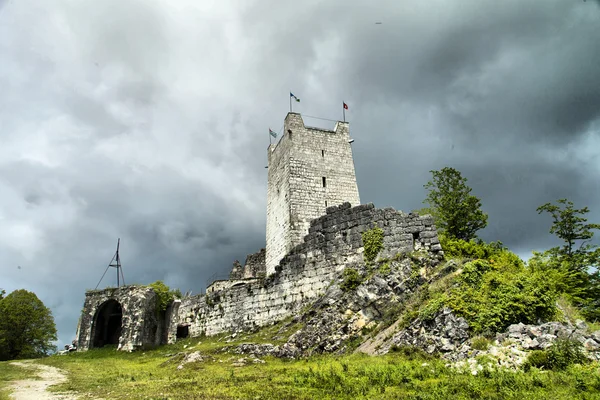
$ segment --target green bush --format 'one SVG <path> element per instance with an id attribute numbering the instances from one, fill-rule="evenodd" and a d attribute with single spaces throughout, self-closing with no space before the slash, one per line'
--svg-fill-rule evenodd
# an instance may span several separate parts
<path id="1" fill-rule="evenodd" d="M 174 290 L 170 290 L 170 288 L 161 281 L 159 280 L 147 286 L 153 289 L 157 296 L 157 312 L 161 312 L 165 311 L 169 304 L 173 301 L 175 297 L 182 298 L 181 293 L 178 289 Z"/>
<path id="2" fill-rule="evenodd" d="M 367 263 L 372 263 L 383 248 L 383 230 L 377 226 L 373 228 L 362 233 L 362 239 L 364 247 L 364 256 Z"/>
<path id="3" fill-rule="evenodd" d="M 582 345 L 575 340 L 567 338 L 559 338 L 548 348 L 544 350 L 534 351 L 531 352 L 523 366 L 523 368 L 527 371 L 532 367 L 543 369 L 564 370 L 569 366 L 575 364 L 585 364 L 589 362 L 583 351 Z"/>
<path id="4" fill-rule="evenodd" d="M 452 278 L 451 284 L 431 294 L 431 299 L 420 312 L 421 317 L 430 316 L 444 306 L 451 308 L 456 314 L 465 318 L 475 333 L 494 332 L 504 331 L 511 324 L 518 323 L 535 324 L 539 320 L 549 320 L 557 315 L 556 301 L 561 291 L 561 276 L 558 272 L 550 270 L 534 270 L 527 267 L 517 255 L 509 251 L 499 242 L 487 244 L 479 240 L 465 241 L 447 238 L 442 235 L 441 240 L 444 247 L 445 254 L 450 256 L 471 259 L 463 265 L 459 274 Z"/>
<path id="5" fill-rule="evenodd" d="M 472 338 L 471 347 L 472 349 L 484 351 L 488 349 L 491 343 L 490 340 L 484 337 L 480 336 Z"/>
<path id="6" fill-rule="evenodd" d="M 392 345 L 390 349 L 391 352 L 400 354 L 404 357 L 409 360 L 429 360 L 434 359 L 434 356 L 430 355 L 420 348 L 415 346 L 403 345 Z"/>
<path id="7" fill-rule="evenodd" d="M 362 279 L 359 273 L 356 269 L 352 268 L 346 268 L 343 272 L 343 280 L 340 287 L 343 291 L 350 291 L 355 289 L 362 283 Z"/>
<path id="8" fill-rule="evenodd" d="M 510 268 L 493 268 L 487 263 L 479 261 L 473 261 L 470 267 L 465 266 L 465 271 L 470 271 L 464 276 L 459 276 L 457 285 L 451 292 L 447 305 L 458 314 L 466 318 L 476 333 L 487 332 L 500 332 L 505 330 L 509 325 L 521 322 L 527 324 L 535 324 L 539 320 L 550 320 L 557 314 L 556 301 L 558 295 L 554 278 L 550 273 L 532 273 L 523 268 L 517 272 Z"/>

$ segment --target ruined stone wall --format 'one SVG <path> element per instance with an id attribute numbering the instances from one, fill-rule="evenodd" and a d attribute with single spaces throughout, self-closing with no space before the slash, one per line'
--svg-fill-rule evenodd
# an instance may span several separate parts
<path id="1" fill-rule="evenodd" d="M 118 350 L 130 351 L 145 345 L 157 345 L 161 343 L 162 332 L 165 328 L 156 312 L 156 295 L 152 288 L 140 286 L 124 286 L 119 288 L 110 288 L 102 290 L 95 290 L 86 292 L 86 296 L 78 329 L 78 350 L 87 350 L 94 347 L 94 336 L 98 313 L 109 300 L 117 301 L 122 308 L 121 327 L 121 333 L 118 344 Z"/>
<path id="2" fill-rule="evenodd" d="M 338 121 L 333 130 L 306 127 L 300 114 L 288 113 L 284 125 L 284 135 L 278 145 L 270 147 L 269 157 L 268 203 L 266 249 L 266 275 L 272 274 L 280 260 L 295 246 L 301 243 L 309 228 L 310 221 L 324 214 L 327 207 L 349 202 L 353 207 L 360 204 L 350 140 L 348 123 Z M 283 226 L 279 224 L 283 217 L 288 223 Z"/>
<path id="3" fill-rule="evenodd" d="M 258 252 L 247 256 L 243 270 L 243 278 L 252 278 L 261 277 L 266 275 L 266 249 L 263 248 Z"/>
<path id="4" fill-rule="evenodd" d="M 409 252 L 415 249 L 423 249 L 441 257 L 442 253 L 432 217 L 398 212 L 391 208 L 375 209 L 372 203 L 351 208 L 349 202 L 339 206 L 328 207 L 327 214 L 312 221 L 308 233 L 300 244 L 281 260 L 274 274 L 265 279 L 255 279 L 235 285 L 223 290 L 184 299 L 180 303 L 176 324 L 189 326 L 190 336 L 211 335 L 229 331 L 264 326 L 295 314 L 306 304 L 313 301 L 322 294 L 333 278 L 346 267 L 362 262 L 363 243 L 361 233 L 376 225 L 384 230 L 384 250 L 380 253 L 380 257 L 389 257 L 401 252 Z"/>
<path id="5" fill-rule="evenodd" d="M 257 280 L 254 278 L 242 278 L 240 279 L 218 280 L 211 283 L 206 289 L 206 293 L 213 293 L 221 291 L 237 285 L 244 284 Z"/>

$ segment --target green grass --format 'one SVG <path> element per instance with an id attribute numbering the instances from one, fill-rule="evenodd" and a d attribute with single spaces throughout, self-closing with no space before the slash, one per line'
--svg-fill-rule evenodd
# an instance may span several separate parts
<path id="1" fill-rule="evenodd" d="M 9 364 L 9 362 L 0 362 L 0 400 L 8 400 L 9 391 L 7 387 L 12 381 L 26 379 L 32 379 L 32 375 L 31 371 L 20 367 Z"/>
<path id="2" fill-rule="evenodd" d="M 250 363 L 240 367 L 231 366 L 232 362 L 246 356 L 224 353 L 220 350 L 223 346 L 248 341 L 255 342 L 267 333 L 260 332 L 232 343 L 224 343 L 224 336 L 183 340 L 172 346 L 164 346 L 151 350 L 128 353 L 106 348 L 45 358 L 39 362 L 63 369 L 68 375 L 69 381 L 52 389 L 58 391 L 75 391 L 97 397 L 115 399 L 367 399 L 570 399 L 600 399 L 600 368 L 598 363 L 582 366 L 573 366 L 562 372 L 543 371 L 533 368 L 528 372 L 486 371 L 474 376 L 469 372 L 462 373 L 446 367 L 444 361 L 401 352 L 375 357 L 359 354 L 343 356 L 326 355 L 300 360 L 284 360 L 266 357 L 264 364 Z M 175 354 L 182 352 L 201 351 L 206 361 L 186 365 L 180 370 L 176 369 L 183 356 Z"/>

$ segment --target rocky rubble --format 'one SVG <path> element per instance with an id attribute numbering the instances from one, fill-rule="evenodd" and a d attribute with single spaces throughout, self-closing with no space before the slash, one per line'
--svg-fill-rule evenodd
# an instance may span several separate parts
<path id="1" fill-rule="evenodd" d="M 535 325 L 515 324 L 510 326 L 506 333 L 498 334 L 496 338 L 496 342 L 508 345 L 514 345 L 526 350 L 542 350 L 547 348 L 552 345 L 557 338 L 563 337 L 570 338 L 577 341 L 582 344 L 589 357 L 596 360 L 600 360 L 600 331 L 588 333 L 588 328 L 585 322 L 578 320 L 575 325 L 568 323 L 550 322 L 540 325 Z"/>
<path id="2" fill-rule="evenodd" d="M 469 337 L 469 326 L 466 320 L 456 316 L 449 308 L 444 308 L 431 319 L 427 320 L 416 319 L 410 326 L 395 334 L 377 350 L 375 354 L 386 354 L 396 346 L 415 346 L 431 354 L 437 353 L 457 367 L 468 367 L 473 374 L 484 368 L 478 360 L 486 360 L 496 366 L 514 369 L 519 367 L 526 359 L 529 351 L 546 349 L 554 343 L 557 338 L 564 337 L 573 339 L 582 344 L 589 359 L 600 360 L 600 330 L 589 334 L 587 325 L 582 321 L 577 321 L 575 325 L 568 323 L 550 322 L 539 325 L 516 324 L 509 326 L 506 332 L 497 334 L 494 340 L 490 340 L 486 350 L 480 350 L 472 348 L 474 339 Z"/>
<path id="3" fill-rule="evenodd" d="M 393 346 L 414 346 L 422 349 L 430 354 L 437 353 L 448 353 L 455 352 L 460 349 L 469 338 L 469 325 L 465 319 L 454 315 L 450 309 L 445 308 L 439 312 L 431 320 L 425 320 L 417 319 L 407 328 L 392 336 L 390 340 L 379 348 L 375 354 L 383 354 L 388 353 Z"/>

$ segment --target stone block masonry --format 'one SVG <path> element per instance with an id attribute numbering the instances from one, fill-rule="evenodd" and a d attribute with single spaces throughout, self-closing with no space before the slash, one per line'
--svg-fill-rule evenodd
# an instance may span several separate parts
<path id="1" fill-rule="evenodd" d="M 349 202 L 338 206 L 328 207 L 324 215 L 312 221 L 306 235 L 281 261 L 272 275 L 262 279 L 249 279 L 236 281 L 221 290 L 212 291 L 203 296 L 197 296 L 181 300 L 174 323 L 186 327 L 190 336 L 212 335 L 228 331 L 253 329 L 276 322 L 298 313 L 302 307 L 316 300 L 344 268 L 363 263 L 363 252 L 362 233 L 378 225 L 384 232 L 384 247 L 379 257 L 391 257 L 399 253 L 422 249 L 441 259 L 442 253 L 432 217 L 399 212 L 391 208 L 377 209 L 371 204 L 352 207 Z"/>
<path id="2" fill-rule="evenodd" d="M 167 341 L 165 320 L 170 318 L 171 310 L 169 309 L 164 313 L 158 313 L 156 309 L 157 296 L 152 288 L 133 285 L 86 292 L 86 296 L 78 328 L 78 347 L 81 351 L 108 345 L 115 345 L 120 350 L 132 351 L 145 345 L 158 345 Z"/>
<path id="3" fill-rule="evenodd" d="M 360 204 L 349 134 L 349 124 L 344 122 L 337 122 L 333 130 L 306 127 L 300 114 L 288 113 L 284 125 L 284 135 L 278 143 L 269 147 L 268 154 L 269 163 L 267 203 L 266 270 L 267 275 L 273 274 L 280 260 L 295 246 L 301 243 L 310 226 L 310 221 L 325 214 L 327 207 L 349 202 L 353 207 Z"/>

